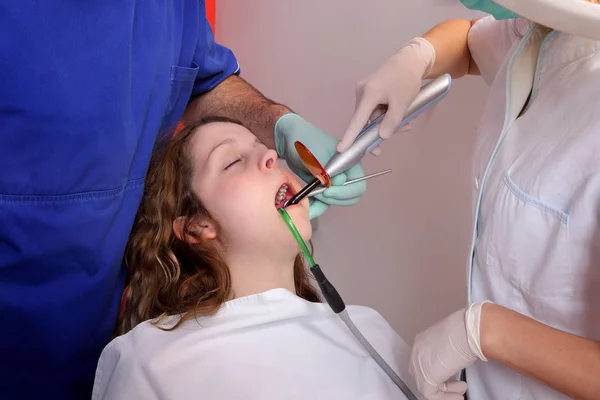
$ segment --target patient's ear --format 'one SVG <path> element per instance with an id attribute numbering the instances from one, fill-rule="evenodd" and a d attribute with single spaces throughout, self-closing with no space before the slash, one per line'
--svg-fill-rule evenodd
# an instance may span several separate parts
<path id="1" fill-rule="evenodd" d="M 197 244 L 204 240 L 211 240 L 217 237 L 216 225 L 208 218 L 199 217 L 193 219 L 187 226 L 187 230 L 185 230 L 187 218 L 185 217 L 178 217 L 173 223 L 173 230 L 177 238 L 192 244 Z"/>

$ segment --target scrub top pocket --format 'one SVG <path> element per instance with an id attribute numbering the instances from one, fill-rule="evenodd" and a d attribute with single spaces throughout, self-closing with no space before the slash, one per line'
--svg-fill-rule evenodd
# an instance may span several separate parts
<path id="1" fill-rule="evenodd" d="M 199 66 L 193 61 L 191 67 L 185 67 L 174 65 L 171 67 L 170 80 L 170 89 L 169 100 L 166 107 L 161 128 L 161 131 L 174 127 L 178 120 L 180 115 L 182 114 L 190 99 L 194 84 L 199 71 Z"/>
<path id="2" fill-rule="evenodd" d="M 510 173 L 506 173 L 498 183 L 494 201 L 495 207 L 486 231 L 487 243 L 486 265 L 501 274 L 507 285 L 518 286 L 529 309 L 537 304 L 542 306 L 547 299 L 556 298 L 570 298 L 574 291 L 572 268 L 569 256 L 568 214 L 562 210 L 547 204 L 524 191 L 514 180 Z"/>

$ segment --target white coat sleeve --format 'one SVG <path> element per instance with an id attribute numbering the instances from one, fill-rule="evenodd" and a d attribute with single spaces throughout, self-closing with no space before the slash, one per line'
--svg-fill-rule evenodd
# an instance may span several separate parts
<path id="1" fill-rule="evenodd" d="M 130 337 L 121 337 L 112 341 L 106 346 L 101 355 L 97 366 L 92 396 L 92 400 L 108 400 L 143 399 L 147 400 L 158 399 L 147 373 L 142 369 L 133 347 Z"/>
<path id="2" fill-rule="evenodd" d="M 513 47 L 523 37 L 531 23 L 530 21 L 523 19 L 495 20 L 492 16 L 488 16 L 481 19 L 474 24 L 470 30 L 468 36 L 468 45 L 472 58 L 475 62 L 484 80 L 489 86 L 493 82 L 500 67 L 507 57 Z"/>

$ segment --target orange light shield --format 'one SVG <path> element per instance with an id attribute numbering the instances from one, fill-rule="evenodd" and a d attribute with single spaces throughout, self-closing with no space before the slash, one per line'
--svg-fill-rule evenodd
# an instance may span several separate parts
<path id="1" fill-rule="evenodd" d="M 313 176 L 320 181 L 323 186 L 327 187 L 331 187 L 331 182 L 330 178 L 325 169 L 317 159 L 310 151 L 307 147 L 297 140 L 294 145 L 297 152 L 304 165 Z"/>

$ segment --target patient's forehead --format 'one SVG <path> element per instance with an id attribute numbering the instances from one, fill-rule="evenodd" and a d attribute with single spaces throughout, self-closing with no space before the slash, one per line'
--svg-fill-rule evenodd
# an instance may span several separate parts
<path id="1" fill-rule="evenodd" d="M 250 139 L 255 141 L 255 136 L 246 128 L 238 124 L 227 122 L 212 122 L 195 129 L 193 136 L 190 151 L 195 162 L 199 166 L 206 163 L 211 152 L 217 146 L 227 143 L 245 143 Z"/>
<path id="2" fill-rule="evenodd" d="M 208 146 L 207 154 L 216 144 L 228 138 L 237 139 L 241 139 L 255 136 L 250 131 L 242 126 L 234 123 L 226 122 L 212 122 L 197 128 L 194 132 L 193 142 L 195 142 L 198 147 L 203 147 Z"/>

